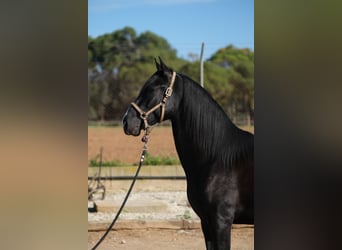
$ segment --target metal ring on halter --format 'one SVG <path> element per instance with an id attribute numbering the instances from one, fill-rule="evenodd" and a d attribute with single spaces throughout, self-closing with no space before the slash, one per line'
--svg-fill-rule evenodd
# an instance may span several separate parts
<path id="1" fill-rule="evenodd" d="M 168 87 L 165 92 L 165 96 L 170 97 L 172 95 L 173 89 L 169 87 Z"/>
<path id="2" fill-rule="evenodd" d="M 146 112 L 144 112 L 140 114 L 140 118 L 144 120 L 147 119 L 148 114 L 147 116 Z"/>

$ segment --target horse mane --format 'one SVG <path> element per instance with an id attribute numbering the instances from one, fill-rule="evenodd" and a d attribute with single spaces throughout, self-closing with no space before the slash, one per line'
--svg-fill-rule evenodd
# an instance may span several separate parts
<path id="1" fill-rule="evenodd" d="M 242 130 L 235 126 L 223 110 L 207 91 L 192 79 L 184 75 L 180 74 L 183 79 L 183 106 L 182 104 L 183 119 L 185 119 L 184 134 L 191 138 L 193 143 L 203 152 L 209 161 L 216 160 L 220 160 L 226 167 L 230 168 L 234 165 L 239 162 L 253 157 L 253 136 L 248 132 Z"/>

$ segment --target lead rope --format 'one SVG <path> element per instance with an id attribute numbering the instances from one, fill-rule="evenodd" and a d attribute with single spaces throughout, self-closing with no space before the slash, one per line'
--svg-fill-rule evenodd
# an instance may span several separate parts
<path id="1" fill-rule="evenodd" d="M 95 250 L 102 242 L 108 234 L 112 229 L 122 211 L 125 205 L 132 190 L 139 173 L 142 165 L 144 161 L 146 152 L 147 152 L 147 145 L 149 137 L 149 135 L 151 131 L 151 129 L 146 129 L 144 136 L 142 137 L 142 141 L 144 144 L 143 146 L 141 155 L 139 165 L 136 172 L 132 182 L 120 208 L 119 209 L 115 217 L 110 225 L 104 234 L 100 239 L 94 246 L 91 250 Z"/>

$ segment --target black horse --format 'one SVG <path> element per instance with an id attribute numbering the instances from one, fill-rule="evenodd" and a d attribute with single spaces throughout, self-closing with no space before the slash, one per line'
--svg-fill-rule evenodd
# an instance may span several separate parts
<path id="1" fill-rule="evenodd" d="M 138 136 L 141 130 L 148 130 L 156 124 L 164 120 L 171 119 L 175 144 L 182 165 L 186 174 L 188 199 L 192 207 L 201 219 L 202 230 L 204 234 L 207 249 L 230 249 L 230 235 L 232 223 L 243 224 L 254 224 L 253 201 L 254 138 L 252 134 L 236 127 L 209 93 L 197 83 L 185 75 L 177 73 L 163 63 L 159 57 L 159 63 L 155 61 L 157 70 L 144 85 L 139 95 L 129 108 L 123 118 L 123 126 L 126 134 Z"/>

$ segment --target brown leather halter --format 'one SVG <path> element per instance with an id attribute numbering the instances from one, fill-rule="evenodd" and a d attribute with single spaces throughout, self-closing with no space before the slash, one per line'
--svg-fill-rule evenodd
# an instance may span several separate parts
<path id="1" fill-rule="evenodd" d="M 166 90 L 164 94 L 163 98 L 160 103 L 159 103 L 147 111 L 146 112 L 141 109 L 135 102 L 132 102 L 131 104 L 140 115 L 140 117 L 144 122 L 144 129 L 149 133 L 153 126 L 148 124 L 148 123 L 147 119 L 149 115 L 159 108 L 161 108 L 161 114 L 159 122 L 160 123 L 163 121 L 165 113 L 165 105 L 168 98 L 172 95 L 174 82 L 175 82 L 176 74 L 176 73 L 174 70 L 173 72 L 170 84 L 168 88 Z"/>

